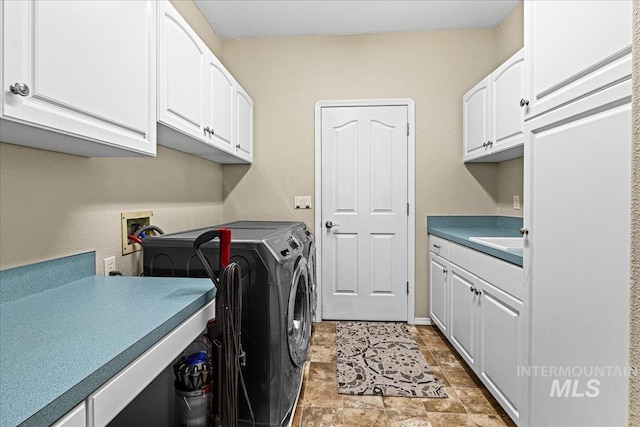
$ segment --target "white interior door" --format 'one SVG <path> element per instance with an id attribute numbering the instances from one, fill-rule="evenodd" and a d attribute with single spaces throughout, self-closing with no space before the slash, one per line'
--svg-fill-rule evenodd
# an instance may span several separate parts
<path id="1" fill-rule="evenodd" d="M 351 107 L 323 107 L 321 114 L 321 194 L 322 228 L 317 230 L 322 246 L 322 315 L 324 319 L 407 321 L 408 263 L 407 233 L 408 221 L 408 135 L 408 106 L 356 106 Z"/>

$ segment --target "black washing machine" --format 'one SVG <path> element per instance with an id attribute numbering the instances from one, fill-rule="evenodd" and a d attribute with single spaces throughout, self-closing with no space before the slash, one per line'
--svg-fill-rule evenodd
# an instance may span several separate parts
<path id="1" fill-rule="evenodd" d="M 272 223 L 272 228 L 243 227 L 239 222 L 147 238 L 143 240 L 144 276 L 207 277 L 203 266 L 193 250 L 193 242 L 200 235 L 209 230 L 224 227 L 231 229 L 231 261 L 240 265 L 243 292 L 242 323 L 242 344 L 247 356 L 246 366 L 242 368 L 257 426 L 282 426 L 287 424 L 295 409 L 295 404 L 301 388 L 304 362 L 309 349 L 311 326 L 309 272 L 304 253 L 304 243 L 290 227 Z M 200 246 L 213 269 L 218 274 L 219 241 L 211 241 Z M 243 397 L 238 397 L 239 407 L 239 425 L 250 425 L 250 415 Z"/>

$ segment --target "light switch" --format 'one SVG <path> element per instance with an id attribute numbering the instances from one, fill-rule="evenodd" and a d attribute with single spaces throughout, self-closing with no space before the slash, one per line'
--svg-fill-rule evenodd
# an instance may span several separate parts
<path id="1" fill-rule="evenodd" d="M 520 199 L 519 195 L 514 195 L 513 198 L 513 209 L 516 210 L 520 210 Z"/>
<path id="2" fill-rule="evenodd" d="M 295 196 L 295 209 L 311 209 L 311 196 Z"/>

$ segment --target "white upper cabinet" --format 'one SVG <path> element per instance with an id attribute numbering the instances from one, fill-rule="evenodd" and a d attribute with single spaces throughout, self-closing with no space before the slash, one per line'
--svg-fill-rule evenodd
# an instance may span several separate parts
<path id="1" fill-rule="evenodd" d="M 209 54 L 208 57 L 206 72 L 208 77 L 208 106 L 207 123 L 210 128 L 208 132 L 213 139 L 215 144 L 222 146 L 229 151 L 233 151 L 233 134 L 234 116 L 233 112 L 235 88 L 234 87 L 235 82 L 230 73 L 226 70 L 222 64 L 213 54 Z"/>
<path id="2" fill-rule="evenodd" d="M 111 156 L 156 155 L 156 1 L 61 2 L 24 0 L 0 2 L 0 20 L 2 24 L 2 112 L 1 141 L 85 156 Z"/>
<path id="3" fill-rule="evenodd" d="M 616 82 L 630 78 L 631 72 L 632 6 L 633 2 L 608 0 L 599 1 L 524 1 L 525 46 L 527 93 L 528 106 L 524 117 L 528 119 L 571 102 L 607 87 Z"/>
<path id="4" fill-rule="evenodd" d="M 524 117 L 521 102 L 523 97 L 524 59 L 524 51 L 521 49 L 493 72 L 470 90 L 463 97 L 463 124 L 464 130 L 463 137 L 464 149 L 463 162 L 498 162 L 523 156 L 523 129 Z"/>
<path id="5" fill-rule="evenodd" d="M 490 132 L 489 129 L 489 82 L 490 80 L 488 76 L 480 82 L 465 94 L 463 98 L 463 115 L 464 131 L 463 135 L 464 151 L 464 162 L 486 155 Z"/>
<path id="6" fill-rule="evenodd" d="M 253 157 L 253 100 L 242 87 L 236 84 L 235 88 L 236 100 L 235 98 L 236 112 L 236 151 L 237 155 L 251 162 Z"/>
<path id="7" fill-rule="evenodd" d="M 489 115 L 491 119 L 491 133 L 490 146 L 491 154 L 496 154 L 517 147 L 521 148 L 515 149 L 512 157 L 522 157 L 523 151 L 524 131 L 523 133 L 524 121 L 523 107 L 521 105 L 524 77 L 524 50 L 522 49 L 504 63 L 490 75 L 490 89 L 491 107 Z"/>
<path id="8" fill-rule="evenodd" d="M 236 112 L 236 94 L 238 85 L 233 77 L 209 49 L 172 5 L 167 1 L 163 1 L 159 3 L 158 99 L 158 143 L 200 157 L 220 163 L 251 163 L 252 158 L 238 152 L 238 139 L 237 120 L 247 120 L 239 118 Z M 244 135 L 245 140 L 252 140 L 252 125 L 250 122 L 248 128 L 251 135 Z M 246 132 L 246 125 L 241 131 Z"/>
<path id="9" fill-rule="evenodd" d="M 205 115 L 206 80 L 205 73 L 205 66 L 207 59 L 207 48 L 173 7 L 167 7 L 168 3 L 162 2 L 160 8 L 159 30 L 158 73 L 159 88 L 158 93 L 158 121 L 195 138 L 203 138 Z"/>

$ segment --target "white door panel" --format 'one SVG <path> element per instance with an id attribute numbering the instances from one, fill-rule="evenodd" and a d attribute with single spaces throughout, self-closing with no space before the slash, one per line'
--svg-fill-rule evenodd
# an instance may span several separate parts
<path id="1" fill-rule="evenodd" d="M 205 106 L 206 86 L 204 70 L 207 50 L 203 43 L 197 38 L 188 25 L 175 9 L 166 3 L 162 3 L 159 27 L 159 42 L 161 46 L 159 53 L 159 83 L 161 87 L 159 100 L 158 119 L 171 126 L 200 140 L 204 139 Z"/>
<path id="2" fill-rule="evenodd" d="M 323 228 L 318 232 L 323 240 L 323 318 L 363 320 L 407 320 L 407 159 L 408 145 L 407 128 L 408 110 L 406 106 L 368 106 L 364 107 L 335 107 L 322 109 L 322 214 Z M 328 220 L 335 224 L 331 229 L 323 226 Z"/>
<path id="3" fill-rule="evenodd" d="M 486 153 L 486 144 L 490 137 L 489 120 L 489 87 L 490 81 L 488 76 L 463 96 L 463 121 L 464 125 L 463 136 L 464 150 L 463 157 L 465 161 L 481 156 Z"/>
<path id="4" fill-rule="evenodd" d="M 449 336 L 448 325 L 448 309 L 447 305 L 448 297 L 448 285 L 447 276 L 448 270 L 446 261 L 431 252 L 430 257 L 430 315 L 432 320 L 441 330 L 447 336 Z"/>
<path id="5" fill-rule="evenodd" d="M 227 150 L 231 151 L 233 147 L 233 105 L 235 92 L 233 79 L 223 65 L 212 53 L 207 56 L 207 68 L 210 97 L 209 95 L 208 117 L 204 126 L 209 126 L 212 130 L 212 137 L 217 145 L 223 147 Z"/>
<path id="6" fill-rule="evenodd" d="M 480 375 L 488 385 L 489 389 L 496 394 L 498 399 L 512 411 L 517 418 L 520 410 L 520 392 L 522 380 L 517 371 L 519 358 L 518 350 L 521 338 L 522 304 L 499 292 L 492 287 L 484 284 L 481 303 L 480 338 L 482 342 L 482 351 Z"/>
<path id="7" fill-rule="evenodd" d="M 631 105 L 627 103 L 570 121 L 560 120 L 530 134 L 528 142 L 530 146 L 528 165 L 530 171 L 529 248 L 530 268 L 533 272 L 531 288 L 531 366 L 612 367 L 628 367 L 628 301 L 630 228 L 629 221 L 630 191 Z M 587 399 L 563 398 L 549 394 L 557 377 L 535 376 L 531 378 L 532 413 L 530 421 L 531 425 L 625 425 L 627 408 L 628 378 L 622 375 L 580 377 L 577 392 L 584 393 L 588 379 L 600 381 L 598 395 Z M 594 313 L 606 312 L 606 322 L 592 321 Z"/>
<path id="8" fill-rule="evenodd" d="M 456 267 L 452 267 L 451 274 L 451 321 L 450 329 L 451 342 L 467 362 L 470 366 L 474 367 L 476 356 L 476 335 L 475 296 L 474 291 L 477 287 L 476 279 L 463 270 Z"/>

